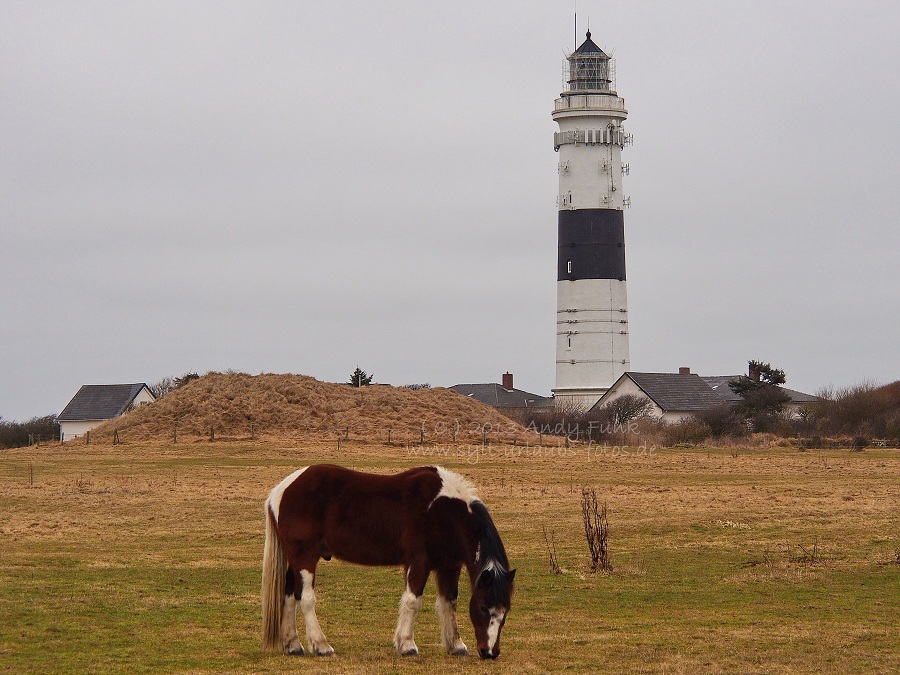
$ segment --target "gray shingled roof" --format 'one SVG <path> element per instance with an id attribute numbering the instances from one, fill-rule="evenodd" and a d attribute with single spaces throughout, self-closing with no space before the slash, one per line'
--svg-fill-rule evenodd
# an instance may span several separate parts
<path id="1" fill-rule="evenodd" d="M 547 405 L 553 399 L 516 389 L 506 390 L 500 384 L 490 383 L 486 384 L 458 384 L 450 387 L 451 390 L 497 408 L 513 408 L 538 407 Z"/>
<path id="2" fill-rule="evenodd" d="M 141 383 L 133 384 L 93 385 L 83 385 L 59 415 L 58 421 L 106 420 L 115 418 L 123 413 L 147 384 Z"/>
<path id="3" fill-rule="evenodd" d="M 644 392 L 649 398 L 665 411 L 700 411 L 721 403 L 721 399 L 709 386 L 705 381 L 695 374 L 651 373 L 629 372 L 623 376 L 630 377 Z"/>
<path id="4" fill-rule="evenodd" d="M 732 376 L 703 376 L 701 377 L 720 398 L 726 402 L 733 403 L 743 400 L 740 396 L 732 391 L 729 386 L 730 381 L 741 376 L 736 375 Z"/>
<path id="5" fill-rule="evenodd" d="M 707 376 L 701 377 L 723 400 L 732 403 L 738 402 L 743 399 L 732 391 L 729 386 L 730 381 L 741 377 L 741 375 L 733 375 L 731 376 Z M 786 387 L 781 387 L 791 398 L 791 403 L 808 403 L 820 400 L 816 396 L 790 389 Z"/>

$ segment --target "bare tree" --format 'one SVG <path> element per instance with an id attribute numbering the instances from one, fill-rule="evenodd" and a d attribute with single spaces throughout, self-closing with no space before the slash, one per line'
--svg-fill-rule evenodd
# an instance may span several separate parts
<path id="1" fill-rule="evenodd" d="M 610 423 L 614 425 L 623 425 L 633 420 L 648 416 L 653 411 L 653 404 L 648 397 L 631 394 L 625 394 L 612 400 L 602 407 L 601 411 L 607 414 Z"/>
<path id="2" fill-rule="evenodd" d="M 160 399 L 172 391 L 176 388 L 175 381 L 170 377 L 165 377 L 157 382 L 150 385 L 149 389 L 156 399 Z"/>
<path id="3" fill-rule="evenodd" d="M 549 557 L 550 567 L 551 573 L 559 575 L 563 573 L 562 569 L 559 564 L 556 550 L 555 531 L 551 531 L 549 537 L 546 528 L 543 524 L 542 526 L 542 530 Z"/>

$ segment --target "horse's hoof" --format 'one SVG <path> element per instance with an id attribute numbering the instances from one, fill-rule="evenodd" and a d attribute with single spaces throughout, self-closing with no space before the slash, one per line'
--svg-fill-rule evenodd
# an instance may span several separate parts
<path id="1" fill-rule="evenodd" d="M 451 656 L 469 656 L 469 651 L 464 645 L 463 647 L 454 649 L 450 653 Z"/>
<path id="2" fill-rule="evenodd" d="M 310 654 L 317 656 L 330 656 L 336 652 L 326 641 L 319 644 L 315 644 L 311 642 L 307 644 Z"/>
<path id="3" fill-rule="evenodd" d="M 286 650 L 286 654 L 293 656 L 301 656 L 304 654 L 304 650 L 302 646 L 297 647 Z"/>
<path id="4" fill-rule="evenodd" d="M 400 652 L 402 656 L 418 656 L 419 652 L 417 648 L 413 647 Z"/>

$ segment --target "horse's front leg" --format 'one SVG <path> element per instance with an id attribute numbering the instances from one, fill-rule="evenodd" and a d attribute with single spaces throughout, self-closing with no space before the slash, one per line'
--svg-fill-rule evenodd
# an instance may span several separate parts
<path id="1" fill-rule="evenodd" d="M 306 630 L 306 634 L 310 652 L 316 655 L 323 656 L 334 654 L 334 650 L 328 643 L 318 621 L 315 611 L 316 598 L 314 588 L 315 569 L 311 571 L 304 569 L 300 571 L 301 594 L 299 603 L 304 619 Z"/>
<path id="2" fill-rule="evenodd" d="M 442 644 L 448 654 L 456 656 L 469 656 L 468 649 L 460 637 L 457 618 L 458 585 L 461 567 L 454 570 L 445 570 L 438 572 L 436 576 L 438 591 L 435 608 L 440 621 Z"/>
<path id="3" fill-rule="evenodd" d="M 414 640 L 414 624 L 416 616 L 421 606 L 423 592 L 429 573 L 428 567 L 423 563 L 413 563 L 406 568 L 406 587 L 400 601 L 399 616 L 394 638 L 394 646 L 401 655 L 408 656 L 418 655 L 418 649 Z"/>

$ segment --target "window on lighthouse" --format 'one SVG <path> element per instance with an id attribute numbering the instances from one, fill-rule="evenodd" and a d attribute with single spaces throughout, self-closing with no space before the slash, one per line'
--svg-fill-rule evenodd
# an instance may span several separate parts
<path id="1" fill-rule="evenodd" d="M 569 260 L 567 262 L 567 273 L 570 274 L 572 273 L 572 262 L 573 261 Z"/>

